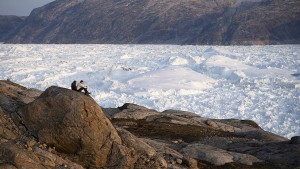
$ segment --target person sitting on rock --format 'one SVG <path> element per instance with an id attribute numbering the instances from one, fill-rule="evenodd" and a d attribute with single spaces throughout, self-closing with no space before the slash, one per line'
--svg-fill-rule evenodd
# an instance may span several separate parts
<path id="1" fill-rule="evenodd" d="M 77 84 L 77 89 L 76 87 L 77 91 L 81 92 L 83 89 L 85 92 L 85 94 L 90 94 L 90 92 L 88 92 L 87 87 L 86 85 L 85 87 L 83 80 L 81 80 L 80 83 Z"/>

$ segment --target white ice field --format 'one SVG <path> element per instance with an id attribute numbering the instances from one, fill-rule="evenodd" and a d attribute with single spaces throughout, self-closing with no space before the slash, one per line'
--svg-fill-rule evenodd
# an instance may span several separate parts
<path id="1" fill-rule="evenodd" d="M 121 106 L 125 103 L 134 103 L 161 111 L 168 109 L 175 109 L 193 112 L 204 117 L 219 118 L 252 119 L 264 129 L 289 138 L 300 134 L 300 45 L 266 46 L 188 46 L 166 45 L 18 45 L 0 44 L 0 79 L 12 81 L 28 87 L 43 90 L 53 85 L 68 88 L 73 80 L 84 80 L 92 93 L 91 95 L 102 107 L 116 107 Z"/>

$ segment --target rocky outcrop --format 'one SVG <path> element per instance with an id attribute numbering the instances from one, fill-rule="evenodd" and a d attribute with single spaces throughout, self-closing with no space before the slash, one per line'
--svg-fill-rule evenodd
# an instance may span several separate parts
<path id="1" fill-rule="evenodd" d="M 44 149 L 38 147 L 34 147 L 34 149 L 30 148 L 31 149 L 25 149 L 12 141 L 8 141 L 0 144 L 0 156 L 1 162 L 0 166 L 4 168 L 27 169 L 31 169 L 52 168 L 70 168 L 83 169 L 83 167 L 79 165 L 68 160 L 62 158 L 54 154 L 48 150 L 44 148 Z"/>
<path id="2" fill-rule="evenodd" d="M 93 99 L 81 93 L 57 87 L 50 87 L 37 98 L 36 100 L 20 109 L 19 113 L 24 124 L 32 134 L 36 136 L 40 141 L 52 147 L 55 147 L 57 151 L 69 154 L 74 154 L 78 155 L 79 161 L 83 166 L 103 167 L 111 165 L 109 159 L 117 155 L 119 160 L 126 158 L 125 154 L 117 154 L 121 151 L 126 151 L 126 148 L 121 146 L 121 140 L 111 123 L 104 114 L 101 109 Z"/>
<path id="3" fill-rule="evenodd" d="M 17 169 L 21 169 L 62 168 L 66 168 L 83 169 L 83 167 L 69 160 L 64 158 L 56 153 L 55 149 L 50 148 L 49 146 L 44 143 L 39 142 L 36 138 L 33 137 L 26 127 L 21 121 L 22 119 L 17 113 L 18 109 L 35 100 L 42 92 L 38 90 L 24 87 L 9 81 L 5 81 L 1 80 L 0 83 L 0 168 Z"/>
<path id="4" fill-rule="evenodd" d="M 64 88 L 53 86 L 42 92 L 34 89 L 30 89 L 8 81 L 0 81 L 0 168 L 23 168 L 27 169 L 54 168 L 59 169 L 68 168 L 72 169 L 93 168 L 109 168 L 113 169 L 128 168 L 147 168 L 151 169 L 164 168 L 174 169 L 183 168 L 225 168 L 268 169 L 281 168 L 286 169 L 300 167 L 300 157 L 299 136 L 295 136 L 291 140 L 263 130 L 254 121 L 233 119 L 209 119 L 190 112 L 171 110 L 160 112 L 138 105 L 127 103 L 117 108 L 101 108 L 90 96 Z"/>
<path id="5" fill-rule="evenodd" d="M 0 42 L 4 42 L 5 38 L 10 35 L 11 32 L 12 34 L 14 30 L 19 26 L 20 26 L 25 19 L 25 17 L 21 17 L 9 15 L 0 15 Z"/>
<path id="6" fill-rule="evenodd" d="M 170 44 L 233 45 L 284 44 L 300 44 L 300 1 L 296 0 L 216 0 L 212 1 L 200 0 L 179 0 L 175 1 L 169 0 L 123 0 L 119 1 L 91 0 L 62 0 L 53 2 L 40 8 L 35 9 L 14 34 L 7 38 L 6 43 L 79 43 L 134 44 Z"/>
<path id="7" fill-rule="evenodd" d="M 214 147 L 207 145 L 197 143 L 195 144 L 191 144 L 187 146 L 181 150 L 184 155 L 189 156 L 195 159 L 200 160 L 207 161 L 213 164 L 218 166 L 223 165 L 227 163 L 237 162 L 238 163 L 249 165 L 253 165 L 253 163 L 261 162 L 263 161 L 251 155 L 238 153 L 228 151 Z"/>
<path id="8" fill-rule="evenodd" d="M 183 164 L 187 166 L 195 166 L 193 161 L 197 161 L 196 166 L 199 167 L 210 168 L 207 166 L 229 166 L 229 168 L 292 168 L 300 165 L 299 161 L 295 163 L 295 159 L 300 157 L 299 151 L 299 147 L 291 144 L 295 142 L 297 144 L 297 136 L 289 140 L 285 138 L 263 130 L 255 122 L 248 120 L 226 119 L 210 119 L 199 116 L 189 112 L 174 110 L 169 110 L 159 113 L 152 113 L 153 111 L 137 105 L 131 104 L 126 104 L 118 109 L 104 109 L 106 112 L 114 112 L 112 117 L 110 113 L 111 120 L 115 125 L 124 128 L 139 137 L 144 138 L 144 142 L 153 147 L 158 153 L 163 154 L 169 165 L 167 166 L 177 167 Z M 124 112 L 129 112 L 130 116 L 124 116 Z M 289 155 L 283 152 L 287 150 Z M 283 160 L 277 161 L 278 157 Z"/>

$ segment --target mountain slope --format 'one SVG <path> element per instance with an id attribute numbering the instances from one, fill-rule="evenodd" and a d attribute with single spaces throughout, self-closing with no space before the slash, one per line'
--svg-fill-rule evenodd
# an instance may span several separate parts
<path id="1" fill-rule="evenodd" d="M 24 18 L 19 17 L 15 16 L 7 15 L 8 16 L 4 15 L 0 15 L 0 42 L 4 42 L 3 41 L 6 36 L 8 36 L 9 33 L 15 29 L 23 22 Z"/>
<path id="2" fill-rule="evenodd" d="M 59 0 L 34 10 L 21 27 L 19 27 L 15 34 L 7 39 L 7 43 L 111 43 L 115 44 L 124 43 L 184 44 L 271 44 L 294 43 L 300 43 L 300 1 L 292 0 L 216 0 L 212 1 L 198 0 L 180 0 L 176 1 L 168 0 L 114 0 L 110 1 L 98 0 Z"/>

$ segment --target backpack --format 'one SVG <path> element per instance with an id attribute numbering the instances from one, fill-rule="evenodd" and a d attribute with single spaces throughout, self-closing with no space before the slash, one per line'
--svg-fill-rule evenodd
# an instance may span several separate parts
<path id="1" fill-rule="evenodd" d="M 71 89 L 77 91 L 76 82 L 77 81 L 73 81 L 71 84 Z"/>

